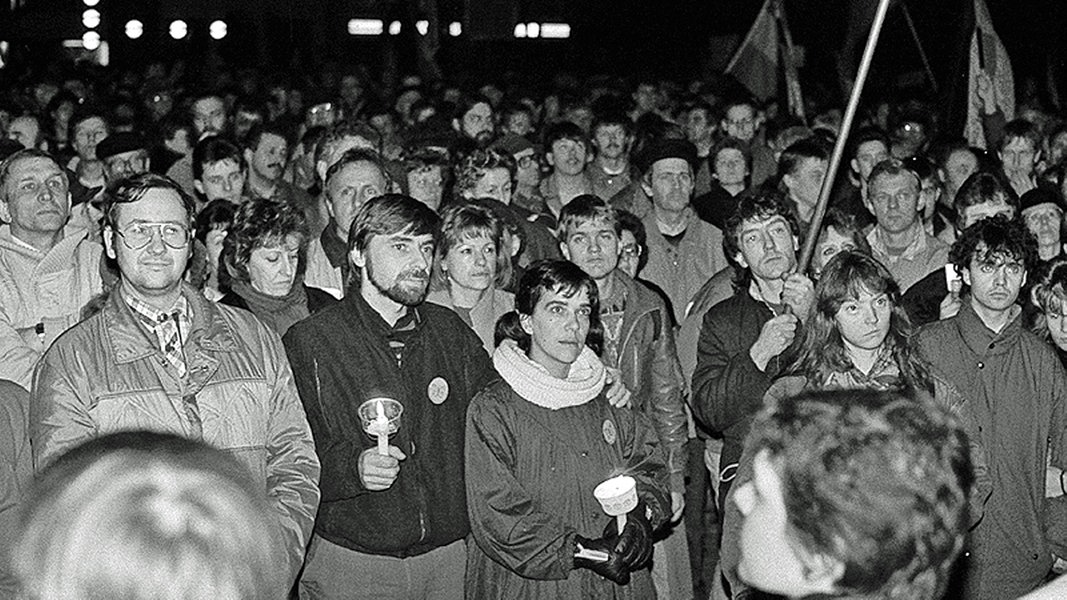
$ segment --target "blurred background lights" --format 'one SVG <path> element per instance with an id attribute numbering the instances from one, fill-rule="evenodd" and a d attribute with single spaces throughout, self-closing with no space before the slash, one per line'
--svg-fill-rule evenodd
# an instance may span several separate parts
<path id="1" fill-rule="evenodd" d="M 526 24 L 520 23 L 515 25 L 514 32 L 514 38 L 527 38 L 527 29 Z"/>
<path id="2" fill-rule="evenodd" d="M 540 31 L 540 26 L 536 23 L 531 22 L 527 24 L 526 33 L 527 31 L 527 37 L 531 38 L 535 38 L 539 37 Z"/>
<path id="3" fill-rule="evenodd" d="M 93 7 L 97 5 L 99 2 L 99 0 L 83 0 L 85 6 L 89 7 Z"/>
<path id="4" fill-rule="evenodd" d="M 416 29 L 419 34 L 424 36 L 427 35 L 429 27 L 429 22 L 426 20 L 418 20 L 415 24 Z"/>
<path id="5" fill-rule="evenodd" d="M 221 20 L 216 20 L 211 23 L 209 27 L 209 34 L 212 39 L 217 40 L 223 39 L 227 34 L 227 24 Z"/>
<path id="6" fill-rule="evenodd" d="M 449 34 L 453 37 L 457 37 L 461 35 L 462 31 L 462 27 L 460 22 L 451 22 L 449 26 Z"/>
<path id="7" fill-rule="evenodd" d="M 133 39 L 139 39 L 143 34 L 144 30 L 142 21 L 136 20 L 130 20 L 125 25 L 125 32 L 128 38 Z"/>
<path id="8" fill-rule="evenodd" d="M 188 28 L 186 22 L 181 20 L 175 20 L 170 23 L 169 30 L 169 34 L 173 39 L 178 40 L 184 38 L 188 32 Z"/>
<path id="9" fill-rule="evenodd" d="M 377 19 L 351 19 L 348 23 L 348 33 L 351 35 L 381 35 L 384 31 L 384 21 Z"/>
<path id="10" fill-rule="evenodd" d="M 389 25 L 388 31 L 390 35 L 399 35 L 401 31 L 401 21 L 392 21 Z"/>
<path id="11" fill-rule="evenodd" d="M 95 31 L 86 31 L 82 37 L 82 43 L 85 49 L 88 50 L 93 51 L 99 48 L 101 41 L 99 33 Z"/>
<path id="12" fill-rule="evenodd" d="M 570 25 L 565 23 L 542 23 L 540 30 L 540 36 L 543 38 L 557 38 L 561 39 L 570 37 Z"/>
<path id="13" fill-rule="evenodd" d="M 100 25 L 101 17 L 99 10 L 89 9 L 83 12 L 82 17 L 83 26 L 89 29 L 93 29 Z"/>

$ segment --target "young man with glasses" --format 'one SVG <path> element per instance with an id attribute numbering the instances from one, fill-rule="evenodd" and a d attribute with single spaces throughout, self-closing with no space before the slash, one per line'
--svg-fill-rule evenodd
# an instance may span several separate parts
<path id="1" fill-rule="evenodd" d="M 29 149 L 16 152 L 0 163 L 0 218 L 5 224 L 0 227 L 0 379 L 9 379 L 29 390 L 34 368 L 42 354 L 60 334 L 79 321 L 83 307 L 102 290 L 100 267 L 102 248 L 86 229 L 71 221 L 71 199 L 68 176 L 54 158 L 40 150 Z"/>
<path id="2" fill-rule="evenodd" d="M 143 429 L 168 431 L 202 441 L 229 452 L 247 466 L 275 510 L 277 533 L 287 549 L 289 583 L 296 580 L 319 501 L 319 467 L 310 430 L 281 341 L 276 334 L 248 312 L 210 302 L 182 279 L 192 252 L 190 229 L 194 202 L 174 181 L 149 172 L 122 180 L 104 199 L 104 238 L 107 255 L 117 262 L 121 278 L 99 312 L 75 326 L 43 355 L 33 383 L 30 420 L 35 468 L 41 469 L 69 449 L 89 439 L 115 431 Z"/>

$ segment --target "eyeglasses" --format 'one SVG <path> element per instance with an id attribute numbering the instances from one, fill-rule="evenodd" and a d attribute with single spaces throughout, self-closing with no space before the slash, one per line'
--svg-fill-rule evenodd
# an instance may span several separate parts
<path id="1" fill-rule="evenodd" d="M 172 223 L 157 223 L 141 222 L 131 224 L 118 232 L 125 246 L 132 250 L 142 249 L 152 242 L 157 232 L 165 245 L 173 249 L 183 249 L 189 244 L 190 233 L 189 229 L 180 225 Z"/>

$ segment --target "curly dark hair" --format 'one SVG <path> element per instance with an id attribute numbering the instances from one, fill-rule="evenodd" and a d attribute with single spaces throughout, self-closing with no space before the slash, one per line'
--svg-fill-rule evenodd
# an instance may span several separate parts
<path id="1" fill-rule="evenodd" d="M 723 250 L 728 262 L 735 271 L 733 282 L 737 289 L 742 289 L 748 284 L 751 274 L 749 269 L 741 266 L 735 259 L 740 252 L 740 232 L 745 221 L 752 220 L 763 221 L 779 215 L 786 220 L 794 236 L 800 237 L 800 229 L 795 215 L 784 194 L 772 188 L 764 188 L 750 195 L 741 198 L 735 211 L 726 221 L 723 236 Z"/>
<path id="2" fill-rule="evenodd" d="M 298 272 L 303 272 L 308 234 L 307 223 L 302 212 L 288 204 L 266 199 L 258 198 L 244 203 L 236 212 L 223 244 L 221 260 L 229 277 L 246 282 L 250 281 L 247 267 L 251 254 L 254 249 L 283 243 L 288 236 L 295 235 L 300 240 L 301 254 Z M 224 271 L 220 268 L 220 277 Z"/>
<path id="3" fill-rule="evenodd" d="M 949 260 L 960 274 L 963 269 L 970 268 L 970 264 L 973 259 L 986 260 L 1001 258 L 1010 258 L 1022 262 L 1028 272 L 1032 272 L 1037 262 L 1038 253 L 1036 239 L 1026 226 L 1018 219 L 1009 219 L 1002 214 L 980 220 L 963 231 L 950 250 Z"/>

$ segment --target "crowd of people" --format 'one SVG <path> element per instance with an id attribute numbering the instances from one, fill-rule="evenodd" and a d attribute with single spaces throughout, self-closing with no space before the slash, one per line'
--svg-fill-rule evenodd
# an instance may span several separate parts
<path id="1" fill-rule="evenodd" d="M 182 590 L 172 597 L 269 598 L 707 598 L 818 597 L 995 600 L 1056 597 L 1054 576 L 1067 569 L 1067 120 L 1049 110 L 1001 114 L 987 85 L 981 95 L 985 150 L 941 130 L 934 109 L 918 101 L 870 102 L 850 133 L 825 220 L 813 224 L 841 114 L 826 107 L 809 121 L 791 117 L 727 81 L 559 80 L 545 92 L 489 83 L 476 89 L 406 77 L 398 89 L 384 91 L 358 69 L 270 77 L 253 70 L 224 72 L 196 85 L 179 70 L 153 63 L 142 72 L 60 69 L 13 78 L 0 95 L 0 535 L 4 540 L 0 593 L 34 598 L 153 597 L 152 585 Z M 622 481 L 634 491 L 622 509 L 593 495 L 602 483 Z M 816 239 L 811 265 L 800 265 L 801 243 Z"/>

